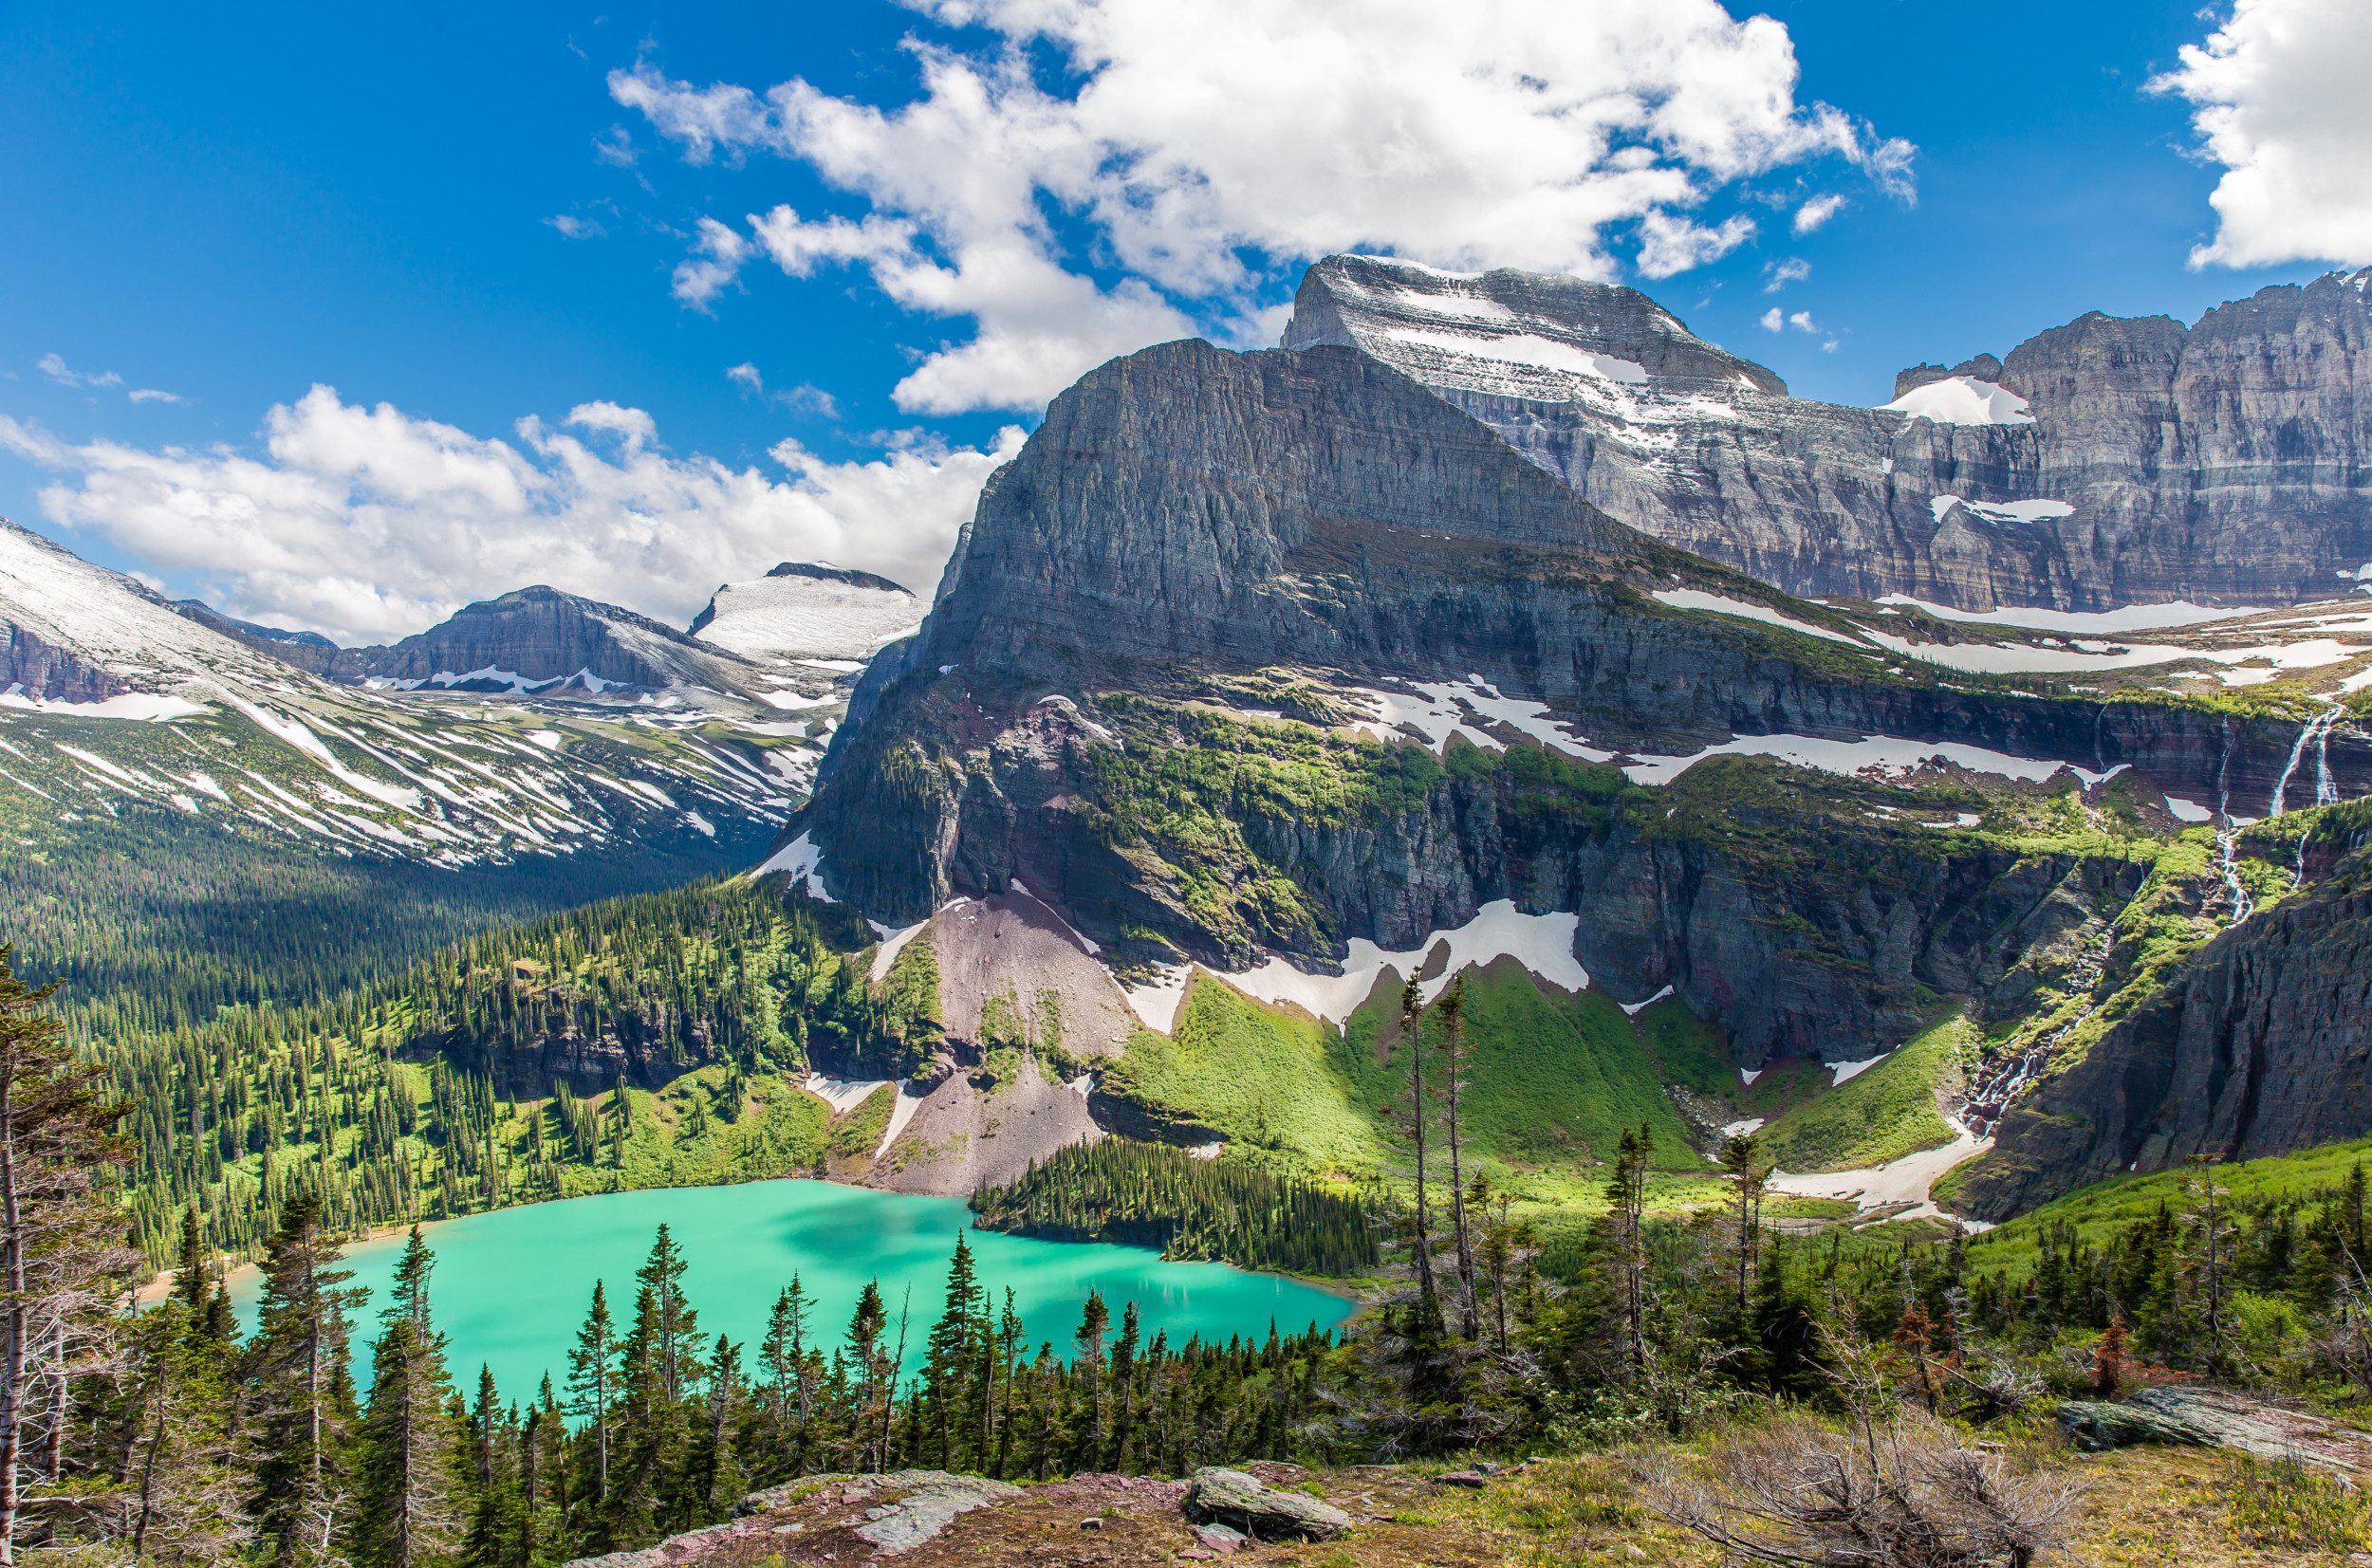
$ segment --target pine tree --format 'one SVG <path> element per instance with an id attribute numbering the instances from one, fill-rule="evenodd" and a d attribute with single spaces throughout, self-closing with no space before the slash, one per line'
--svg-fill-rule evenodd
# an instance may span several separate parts
<path id="1" fill-rule="evenodd" d="M 77 1058 L 47 1007 L 56 987 L 28 987 L 14 976 L 12 947 L 0 946 L 0 1565 L 12 1563 L 25 1473 L 24 1448 L 28 1396 L 36 1379 L 54 1375 L 58 1397 L 65 1393 L 65 1368 L 57 1361 L 71 1324 L 105 1335 L 112 1330 L 108 1282 L 129 1274 L 136 1256 L 121 1244 L 122 1215 L 100 1186 L 103 1176 L 133 1162 L 133 1142 L 111 1130 L 126 1110 L 102 1093 L 106 1069 Z M 52 1409 L 50 1430 L 62 1433 L 62 1411 Z M 49 1366 L 35 1365 L 43 1345 L 50 1347 Z"/>
<path id="2" fill-rule="evenodd" d="M 792 1282 L 776 1299 L 761 1351 L 769 1377 L 768 1405 L 777 1437 L 777 1453 L 785 1474 L 803 1474 L 815 1414 L 816 1355 L 806 1343 L 807 1317 L 814 1304 L 795 1272 Z M 789 1448 L 787 1455 L 780 1454 L 781 1434 L 788 1429 Z"/>
<path id="3" fill-rule="evenodd" d="M 922 1395 L 928 1406 L 941 1468 L 956 1469 L 955 1439 L 957 1415 L 972 1354 L 981 1330 L 978 1287 L 973 1256 L 963 1233 L 958 1231 L 949 1268 L 942 1315 L 933 1326 L 926 1340 L 926 1357 Z"/>
<path id="4" fill-rule="evenodd" d="M 1111 1364 L 1111 1384 L 1114 1403 L 1111 1445 L 1105 1467 L 1118 1472 L 1129 1472 L 1134 1411 L 1133 1407 L 1140 1333 L 1140 1313 L 1134 1301 L 1125 1303 L 1121 1335 L 1114 1344 Z"/>
<path id="5" fill-rule="evenodd" d="M 1756 1166 L 1757 1141 L 1751 1134 L 1734 1135 L 1725 1142 L 1720 1158 L 1722 1166 L 1736 1184 L 1736 1238 L 1734 1311 L 1741 1325 L 1746 1319 L 1752 1261 L 1758 1249 L 1760 1200 L 1771 1168 Z"/>
<path id="6" fill-rule="evenodd" d="M 1100 1457 L 1103 1440 L 1103 1343 L 1110 1322 L 1108 1310 L 1100 1293 L 1091 1288 L 1084 1305 L 1082 1320 L 1072 1338 L 1078 1355 L 1073 1370 L 1084 1386 L 1085 1400 L 1084 1424 L 1080 1435 L 1079 1449 L 1085 1466 L 1093 1466 Z"/>
<path id="7" fill-rule="evenodd" d="M 735 1436 L 740 1402 L 740 1348 L 720 1333 L 711 1360 L 705 1419 L 688 1467 L 688 1489 L 698 1522 L 723 1520 L 749 1489 L 747 1474 L 736 1452 Z"/>
<path id="8" fill-rule="evenodd" d="M 125 1438 L 117 1468 L 124 1479 L 127 1541 L 134 1560 L 208 1565 L 235 1559 L 254 1535 L 242 1506 L 247 1455 L 232 1435 L 232 1404 L 221 1348 L 177 1289 L 174 1298 L 137 1318 L 129 1328 L 128 1398 L 116 1419 Z"/>
<path id="9" fill-rule="evenodd" d="M 1442 1021 L 1443 1055 L 1439 1079 L 1445 1114 L 1443 1132 L 1449 1166 L 1449 1189 L 1458 1289 L 1459 1333 L 1471 1344 L 1479 1335 L 1473 1257 L 1462 1169 L 1464 1137 L 1459 1119 L 1460 1098 L 1469 1063 L 1464 1021 L 1466 995 L 1465 976 L 1461 972 L 1452 983 L 1435 1007 Z"/>
<path id="10" fill-rule="evenodd" d="M 858 1440 L 858 1462 L 862 1468 L 878 1470 L 887 1467 L 886 1439 L 893 1365 L 881 1343 L 886 1324 L 886 1311 L 875 1281 L 867 1282 L 853 1311 L 847 1334 L 848 1356 L 858 1379 L 853 1415 Z"/>
<path id="11" fill-rule="evenodd" d="M 422 1568 L 445 1560 L 461 1537 L 462 1512 L 455 1500 L 452 1464 L 457 1434 L 449 1404 L 453 1392 L 444 1358 L 445 1338 L 435 1330 L 428 1293 L 434 1256 L 415 1226 L 396 1270 L 389 1304 L 380 1314 L 381 1330 L 372 1346 L 374 1380 L 361 1423 L 356 1504 L 356 1560 L 372 1568 Z"/>
<path id="12" fill-rule="evenodd" d="M 286 1201 L 263 1260 L 264 1293 L 257 1333 L 247 1349 L 246 1375 L 254 1408 L 248 1421 L 259 1457 L 250 1510 L 269 1556 L 282 1568 L 332 1561 L 340 1551 L 349 1477 L 346 1449 L 356 1413 L 348 1360 L 348 1311 L 361 1293 L 340 1288 L 351 1274 L 336 1267 L 340 1249 L 324 1235 L 320 1201 L 302 1192 Z"/>
<path id="13" fill-rule="evenodd" d="M 608 1498 L 613 1411 L 617 1397 L 615 1328 L 606 1301 L 604 1282 L 596 1282 L 587 1315 L 569 1354 L 568 1390 L 570 1394 L 569 1412 L 586 1421 L 595 1472 L 594 1499 L 598 1503 Z"/>

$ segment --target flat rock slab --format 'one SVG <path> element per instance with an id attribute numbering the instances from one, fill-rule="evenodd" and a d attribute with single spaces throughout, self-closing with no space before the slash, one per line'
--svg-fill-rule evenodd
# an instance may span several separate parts
<path id="1" fill-rule="evenodd" d="M 897 1496 L 868 1511 L 869 1521 L 855 1532 L 875 1544 L 882 1555 L 896 1555 L 935 1538 L 961 1514 L 1000 1500 L 1019 1496 L 1023 1489 L 1011 1484 L 971 1475 L 930 1470 L 894 1472 L 880 1477 L 880 1491 Z"/>
<path id="2" fill-rule="evenodd" d="M 2137 1444 L 2231 1448 L 2267 1459 L 2296 1459 L 2336 1469 L 2372 1470 L 2372 1439 L 2327 1420 L 2217 1389 L 2161 1387 L 2149 1389 L 2122 1403 L 2068 1400 L 2057 1408 L 2057 1418 L 2081 1447 L 2092 1452 Z"/>
<path id="3" fill-rule="evenodd" d="M 1223 1524 L 1258 1540 L 1276 1540 L 1294 1539 L 1324 1540 L 1338 1537 L 1352 1524 L 1346 1512 L 1303 1493 L 1276 1490 L 1245 1471 L 1207 1467 L 1196 1471 L 1189 1484 L 1185 1503 L 1188 1518 L 1200 1524 Z"/>

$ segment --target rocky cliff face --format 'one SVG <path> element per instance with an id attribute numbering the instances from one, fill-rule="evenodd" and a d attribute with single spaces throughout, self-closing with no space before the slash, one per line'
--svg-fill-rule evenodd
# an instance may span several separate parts
<path id="1" fill-rule="evenodd" d="M 1184 955 L 1232 969 L 1278 952 L 1323 966 L 1356 937 L 1403 951 L 1495 901 L 1580 914 L 1577 954 L 1611 995 L 1641 1000 L 1666 985 L 1732 1029 L 1742 1061 L 1792 1052 L 1847 1061 L 1898 1039 L 1940 992 L 1982 993 L 2008 981 L 2066 909 L 2127 877 L 2113 858 L 2038 854 L 1887 818 L 1856 781 L 1773 788 L 1768 763 L 1704 764 L 1658 792 L 1580 761 L 1774 732 L 1967 740 L 2011 757 L 2065 758 L 2102 772 L 2127 763 L 2171 789 L 2270 789 L 2297 727 L 2161 699 L 2113 703 L 1979 688 L 1878 658 L 1839 619 L 1619 525 L 1467 415 L 1374 358 L 1336 345 L 1239 356 L 1185 341 L 1113 361 L 1058 398 L 1022 455 L 989 484 L 919 636 L 875 662 L 800 821 L 832 895 L 899 925 L 1021 882 L 1124 963 Z M 1441 747 L 1361 746 L 1351 726 L 1360 692 L 1448 681 L 1528 724 Z M 2359 788 L 2372 763 L 2351 737 L 2334 765 Z M 1711 599 L 1784 626 L 1683 607 Z M 1304 722 L 1262 729 L 1263 709 Z"/>
<path id="2" fill-rule="evenodd" d="M 1894 593 L 1976 610 L 2017 604 L 2085 611 L 2181 598 L 2269 605 L 2333 596 L 2372 569 L 2372 322 L 2364 299 L 2372 271 L 2270 289 L 2211 313 L 2191 330 L 2164 317 L 2121 321 L 2095 314 L 2030 340 L 2006 358 L 1905 371 L 1893 407 L 1866 411 L 1792 398 L 1775 375 L 1704 342 L 1636 290 L 1505 270 L 1464 277 L 1379 258 L 1333 257 L 1308 271 L 1284 345 L 1346 344 L 1397 367 L 1471 415 L 1612 517 L 1796 594 L 1873 598 Z"/>
<path id="3" fill-rule="evenodd" d="M 2299 858 L 2340 861 L 2307 896 L 2276 906 L 2223 932 L 2181 966 L 2167 985 L 2003 1113 L 1992 1149 L 1964 1177 L 1960 1199 L 1969 1213 L 1991 1219 L 2008 1218 L 2088 1182 L 2131 1170 L 2164 1170 L 2196 1153 L 2239 1160 L 2362 1136 L 2372 1124 L 2372 813 L 2358 805 L 2326 812 Z"/>

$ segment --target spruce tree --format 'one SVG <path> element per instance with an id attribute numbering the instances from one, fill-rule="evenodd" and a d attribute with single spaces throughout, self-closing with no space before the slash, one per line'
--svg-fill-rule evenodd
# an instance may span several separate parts
<path id="1" fill-rule="evenodd" d="M 948 1273 L 942 1315 L 933 1326 L 927 1339 L 922 1396 L 927 1404 L 941 1468 L 956 1468 L 955 1439 L 957 1417 L 973 1351 L 981 1330 L 979 1304 L 980 1292 L 971 1250 L 962 1232 L 958 1231 Z"/>
<path id="2" fill-rule="evenodd" d="M 137 1259 L 122 1243 L 122 1214 L 102 1185 L 106 1177 L 134 1159 L 132 1140 L 112 1130 L 127 1110 L 105 1093 L 106 1069 L 77 1058 L 47 1007 L 56 987 L 28 987 L 13 974 L 13 947 L 0 946 L 0 1566 L 12 1562 L 26 1472 L 24 1444 L 34 1384 L 53 1381 L 59 1396 L 65 1389 L 64 1342 L 69 1331 L 112 1334 L 111 1285 L 130 1274 Z M 49 1430 L 61 1431 L 63 1411 L 52 1409 Z"/>
<path id="3" fill-rule="evenodd" d="M 246 1422 L 259 1455 L 251 1510 L 267 1555 L 281 1568 L 334 1561 L 342 1551 L 349 1480 L 348 1448 L 355 1413 L 348 1356 L 350 1329 L 346 1314 L 361 1293 L 342 1288 L 351 1273 L 338 1268 L 339 1249 L 324 1233 L 320 1202 L 307 1192 L 287 1198 L 260 1266 L 265 1284 L 258 1328 L 244 1359 L 251 1407 Z"/>
<path id="4" fill-rule="evenodd" d="M 1100 1457 L 1103 1440 L 1103 1381 L 1104 1340 L 1110 1322 L 1108 1310 L 1100 1293 L 1091 1288 L 1083 1307 L 1083 1319 L 1073 1337 L 1077 1354 L 1073 1371 L 1084 1386 L 1085 1400 L 1084 1426 L 1079 1435 L 1083 1467 L 1094 1465 Z"/>
<path id="5" fill-rule="evenodd" d="M 245 1510 L 245 1466 L 251 1460 L 232 1436 L 231 1393 L 221 1347 L 177 1290 L 175 1297 L 135 1319 L 128 1329 L 126 1399 L 115 1419 L 125 1439 L 116 1468 L 124 1480 L 125 1536 L 134 1561 L 157 1560 L 169 1564 L 209 1564 L 234 1559 L 253 1537 Z"/>
<path id="6" fill-rule="evenodd" d="M 569 1412 L 586 1422 L 584 1430 L 593 1458 L 595 1502 L 604 1502 L 608 1496 L 614 1408 L 617 1400 L 615 1328 L 605 1297 L 605 1282 L 597 1280 L 588 1311 L 568 1358 Z"/>
<path id="7" fill-rule="evenodd" d="M 380 1335 L 372 1343 L 373 1381 L 361 1426 L 356 1496 L 355 1559 L 368 1568 L 422 1568 L 445 1561 L 460 1539 L 463 1511 L 455 1497 L 453 1460 L 457 1434 L 449 1403 L 453 1393 L 444 1356 L 445 1339 L 435 1328 L 428 1297 L 434 1256 L 415 1226 L 398 1265 Z"/>

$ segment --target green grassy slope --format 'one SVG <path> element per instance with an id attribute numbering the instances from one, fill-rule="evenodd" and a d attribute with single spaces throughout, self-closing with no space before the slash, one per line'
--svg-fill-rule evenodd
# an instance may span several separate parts
<path id="1" fill-rule="evenodd" d="M 1790 1171 L 1855 1170 L 1878 1166 L 1917 1152 L 1947 1145 L 1957 1135 L 1936 1107 L 1936 1090 L 1957 1070 L 1958 1051 L 1974 1042 L 1974 1029 L 1956 1009 L 1910 1040 L 1881 1062 L 1771 1119 L 1758 1134 L 1761 1158 Z"/>

